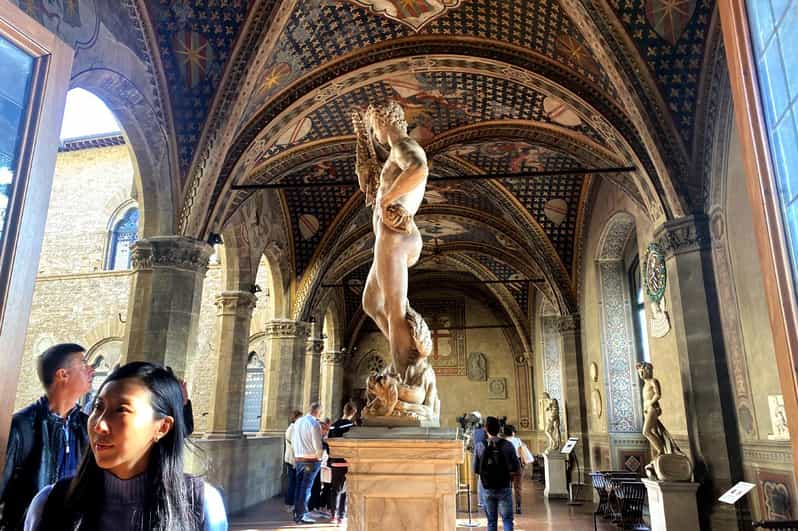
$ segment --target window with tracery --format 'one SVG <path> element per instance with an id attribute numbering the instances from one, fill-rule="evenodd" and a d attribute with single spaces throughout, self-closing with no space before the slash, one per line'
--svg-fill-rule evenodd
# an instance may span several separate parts
<path id="1" fill-rule="evenodd" d="M 249 356 L 246 372 L 242 426 L 243 432 L 256 432 L 260 430 L 260 424 L 262 412 L 263 391 L 264 383 L 264 365 L 258 357 L 256 352 L 252 351 Z"/>
<path id="2" fill-rule="evenodd" d="M 130 269 L 131 265 L 131 259 L 130 246 L 137 240 L 138 234 L 138 229 L 139 213 L 137 208 L 130 208 L 124 215 L 114 226 L 111 234 L 110 249 L 107 270 L 123 270 Z"/>

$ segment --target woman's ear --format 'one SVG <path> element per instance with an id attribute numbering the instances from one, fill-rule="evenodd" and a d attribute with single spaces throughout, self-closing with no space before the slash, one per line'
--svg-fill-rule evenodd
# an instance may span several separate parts
<path id="1" fill-rule="evenodd" d="M 172 428 L 174 424 L 174 418 L 171 416 L 166 416 L 159 420 L 158 428 L 155 435 L 155 441 L 158 442 L 162 438 L 167 435 Z"/>

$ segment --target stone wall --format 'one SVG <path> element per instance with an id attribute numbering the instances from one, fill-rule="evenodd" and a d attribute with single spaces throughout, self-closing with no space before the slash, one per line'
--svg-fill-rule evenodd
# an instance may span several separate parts
<path id="1" fill-rule="evenodd" d="M 752 212 L 749 204 L 736 130 L 731 131 L 725 175 L 720 171 L 722 182 L 716 184 L 710 208 L 713 246 L 712 251 L 724 339 L 738 427 L 742 448 L 743 473 L 746 481 L 756 484 L 757 488 L 747 498 L 754 517 L 764 519 L 795 518 L 798 514 L 795 481 L 789 435 L 779 430 L 780 418 L 774 403 L 781 394 L 773 343 L 754 232 Z"/>

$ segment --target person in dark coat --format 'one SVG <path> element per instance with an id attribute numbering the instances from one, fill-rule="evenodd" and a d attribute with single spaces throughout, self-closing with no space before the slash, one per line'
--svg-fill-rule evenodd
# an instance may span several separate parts
<path id="1" fill-rule="evenodd" d="M 80 344 L 56 344 L 43 352 L 37 359 L 38 376 L 45 390 L 45 394 L 35 402 L 14 414 L 12 418 L 4 467 L 0 481 L 0 503 L 2 510 L 0 517 L 0 531 L 14 531 L 23 529 L 25 513 L 32 499 L 44 487 L 62 479 L 74 476 L 82 455 L 88 446 L 87 415 L 81 411 L 77 401 L 90 391 L 94 370 L 85 360 L 85 350 Z"/>

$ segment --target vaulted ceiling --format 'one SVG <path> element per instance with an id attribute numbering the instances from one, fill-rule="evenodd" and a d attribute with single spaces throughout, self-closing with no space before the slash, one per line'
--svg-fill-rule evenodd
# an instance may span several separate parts
<path id="1" fill-rule="evenodd" d="M 21 0 L 20 7 L 50 26 L 58 8 L 58 28 L 92 26 L 88 11 L 148 66 L 173 157 L 175 221 L 178 232 L 203 239 L 237 218 L 240 208 L 259 194 L 270 194 L 282 209 L 297 317 L 306 314 L 325 282 L 351 286 L 362 283 L 370 256 L 370 220 L 356 186 L 282 188 L 257 192 L 231 189 L 234 184 L 313 184 L 354 179 L 354 147 L 349 112 L 390 98 L 404 105 L 411 133 L 428 152 L 432 177 L 628 166 L 635 171 L 603 175 L 579 174 L 493 180 L 431 182 L 418 217 L 427 252 L 447 257 L 439 261 L 486 280 L 539 279 L 522 285 L 496 283 L 516 312 L 527 313 L 531 289 L 562 310 L 574 305 L 584 225 L 593 187 L 603 178 L 621 187 L 654 221 L 683 215 L 700 204 L 701 177 L 696 175 L 710 67 L 719 49 L 714 0 L 124 0 L 119 11 L 90 7 L 90 2 L 73 0 L 74 12 L 41 0 Z M 92 49 L 89 36 L 75 46 Z M 354 288 L 345 292 L 352 305 Z"/>

